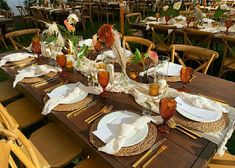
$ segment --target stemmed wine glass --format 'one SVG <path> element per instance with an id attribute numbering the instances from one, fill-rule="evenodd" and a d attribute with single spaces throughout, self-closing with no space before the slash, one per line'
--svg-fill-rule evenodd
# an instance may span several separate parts
<path id="1" fill-rule="evenodd" d="M 178 89 L 178 91 L 186 92 L 190 92 L 189 91 L 185 86 L 192 78 L 193 73 L 193 69 L 189 67 L 182 67 L 180 73 L 180 77 L 181 81 L 183 84 L 182 88 Z"/>
<path id="2" fill-rule="evenodd" d="M 159 103 L 159 108 L 160 114 L 163 120 L 163 123 L 157 126 L 158 131 L 159 131 L 163 133 L 169 133 L 169 126 L 167 125 L 167 121 L 171 118 L 172 118 L 175 113 L 176 109 L 176 103 L 177 105 L 176 101 L 172 98 L 166 97 L 164 98 L 162 98 Z"/>
<path id="3" fill-rule="evenodd" d="M 229 28 L 232 26 L 233 22 L 233 20 L 231 19 L 227 19 L 226 21 L 225 19 L 226 32 L 224 33 L 228 33 Z"/>
<path id="4" fill-rule="evenodd" d="M 34 37 L 32 40 L 32 47 L 31 48 L 33 52 L 37 54 L 37 61 L 40 61 L 41 57 L 41 46 L 40 39 L 38 37 Z"/>
<path id="5" fill-rule="evenodd" d="M 66 78 L 67 76 L 66 69 L 67 57 L 63 54 L 58 54 L 56 57 L 56 61 L 58 65 L 62 68 L 62 70 L 60 74 L 62 78 Z"/>
<path id="6" fill-rule="evenodd" d="M 193 20 L 191 16 L 188 16 L 186 19 L 187 27 L 189 27 L 189 26 L 192 21 Z"/>
<path id="7" fill-rule="evenodd" d="M 102 70 L 99 70 L 97 76 L 98 74 L 98 81 L 101 86 L 103 90 L 103 92 L 99 95 L 103 98 L 107 98 L 109 94 L 108 93 L 105 89 L 109 82 L 109 77 L 110 79 L 109 74 L 109 72 L 104 69 L 100 69 Z"/>

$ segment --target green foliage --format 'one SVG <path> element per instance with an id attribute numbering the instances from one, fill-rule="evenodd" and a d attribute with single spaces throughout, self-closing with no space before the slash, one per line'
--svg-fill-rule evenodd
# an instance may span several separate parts
<path id="1" fill-rule="evenodd" d="M 223 10 L 219 7 L 215 12 L 214 16 L 215 20 L 217 20 L 221 19 L 225 12 L 224 10 Z"/>
<path id="2" fill-rule="evenodd" d="M 143 68 L 144 71 L 146 67 L 144 61 L 145 58 L 149 56 L 148 55 L 147 53 L 142 56 L 142 55 L 139 50 L 139 49 L 136 48 L 136 50 L 132 57 L 131 56 L 131 61 L 133 64 L 137 64 L 141 63 Z"/>
<path id="3" fill-rule="evenodd" d="M 7 11 L 10 10 L 10 9 L 6 1 L 7 0 L 0 0 L 0 9 L 3 9 Z"/>
<path id="4" fill-rule="evenodd" d="M 58 38 L 58 34 L 54 32 L 53 35 L 46 37 L 45 41 L 47 45 L 48 44 L 52 42 L 55 42 Z"/>
<path id="5" fill-rule="evenodd" d="M 88 54 L 88 45 L 87 47 L 84 43 L 83 45 L 77 53 L 77 59 L 78 57 L 77 62 L 78 67 L 80 64 L 80 60 L 85 56 Z"/>

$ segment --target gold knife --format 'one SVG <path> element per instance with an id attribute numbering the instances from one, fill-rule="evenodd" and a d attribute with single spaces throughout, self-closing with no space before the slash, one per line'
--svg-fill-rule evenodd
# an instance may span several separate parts
<path id="1" fill-rule="evenodd" d="M 67 118 L 78 115 L 80 113 L 92 106 L 95 105 L 98 100 L 93 100 L 95 101 L 92 101 L 85 106 L 80 109 L 73 111 L 67 114 Z"/>
<path id="2" fill-rule="evenodd" d="M 134 168 L 138 166 L 146 157 L 150 154 L 158 147 L 167 139 L 165 138 L 163 138 L 163 139 L 157 142 L 143 155 L 135 162 L 132 164 L 132 168 L 133 166 Z"/>
<path id="3" fill-rule="evenodd" d="M 144 164 L 142 167 L 145 168 L 158 156 L 165 150 L 168 148 L 166 147 L 168 146 L 165 145 L 161 146 L 153 156 L 145 163 Z"/>

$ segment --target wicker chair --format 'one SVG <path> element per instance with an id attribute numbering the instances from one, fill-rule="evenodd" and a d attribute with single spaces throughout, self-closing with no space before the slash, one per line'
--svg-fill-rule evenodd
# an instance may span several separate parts
<path id="1" fill-rule="evenodd" d="M 18 128 L 18 124 L 2 105 L 0 105 L 0 134 L 5 136 L 5 144 L 4 146 L 8 148 L 21 162 L 25 167 L 35 168 L 48 167 L 60 167 L 64 166 L 81 153 L 81 147 L 67 134 L 65 130 L 55 123 L 49 123 L 35 131 L 28 140 L 24 135 Z"/>
<path id="2" fill-rule="evenodd" d="M 185 45 L 181 44 L 173 44 L 175 45 L 171 45 L 171 61 L 174 62 L 175 58 L 176 57 L 181 65 L 186 66 L 184 62 L 180 56 L 177 52 L 183 52 L 184 56 L 185 54 L 189 54 L 191 53 L 198 56 L 202 61 L 203 59 L 203 63 L 199 66 L 194 69 L 195 72 L 202 71 L 202 73 L 206 74 L 208 70 L 209 67 L 214 60 L 218 58 L 219 54 L 215 51 L 209 49 L 196 46 Z"/>

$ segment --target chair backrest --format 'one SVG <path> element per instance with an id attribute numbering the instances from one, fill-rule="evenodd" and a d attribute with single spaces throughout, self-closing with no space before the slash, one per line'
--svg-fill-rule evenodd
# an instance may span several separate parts
<path id="1" fill-rule="evenodd" d="M 21 48 L 25 47 L 14 39 L 17 37 L 31 34 L 34 34 L 39 37 L 40 29 L 23 29 L 25 30 L 20 30 L 11 32 L 6 34 L 6 38 L 9 38 L 15 50 L 19 50 L 19 48 Z"/>
<path id="2" fill-rule="evenodd" d="M 222 38 L 224 45 L 223 56 L 220 69 L 219 76 L 220 77 L 222 77 L 223 76 L 225 72 L 230 71 L 235 71 L 235 66 L 231 66 L 234 65 L 235 65 L 235 48 L 234 50 L 235 42 L 235 37 L 233 36 L 223 36 Z M 225 66 L 225 61 L 228 60 L 226 63 L 226 64 Z"/>
<path id="3" fill-rule="evenodd" d="M 175 31 L 177 27 L 176 26 L 168 25 L 151 25 L 150 23 L 150 25 L 152 32 L 152 40 L 155 44 L 155 49 L 158 51 L 167 52 L 167 55 L 169 51 L 170 53 L 170 45 L 173 44 L 174 44 L 175 38 Z"/>
<path id="4" fill-rule="evenodd" d="M 151 41 L 147 39 L 141 38 L 143 37 L 128 36 L 124 36 L 123 39 L 123 47 L 125 47 L 129 50 L 131 50 L 131 48 L 129 44 L 130 43 L 135 43 L 143 45 L 147 47 L 147 52 L 148 52 L 154 48 L 154 43 Z"/>
<path id="5" fill-rule="evenodd" d="M 179 11 L 180 15 L 184 16 L 188 17 L 186 16 L 190 16 L 194 15 L 194 11 L 192 10 L 181 10 Z"/>
<path id="6" fill-rule="evenodd" d="M 128 23 L 129 24 L 136 23 L 140 22 L 141 18 L 141 13 L 139 12 L 134 13 L 126 14 L 125 17 Z"/>
<path id="7" fill-rule="evenodd" d="M 0 104 L 0 135 L 4 136 L 7 140 L 1 142 L 5 148 L 7 147 L 26 167 L 35 168 L 40 168 L 40 163 L 36 154 L 35 148 L 31 142 L 24 135 L 18 128 L 18 125 L 13 118 L 7 111 L 3 106 L 4 105 Z"/>
<path id="8" fill-rule="evenodd" d="M 21 16 L 26 16 L 27 14 L 23 6 L 16 6 L 16 7 L 18 10 Z"/>
<path id="9" fill-rule="evenodd" d="M 202 73 L 206 74 L 208 69 L 211 64 L 213 60 L 217 59 L 219 56 L 219 54 L 215 51 L 209 49 L 196 46 L 185 45 L 181 44 L 175 44 L 171 45 L 171 61 L 174 62 L 175 58 L 176 57 L 181 65 L 186 66 L 181 57 L 179 54 L 179 52 L 182 52 L 184 54 L 192 54 L 196 55 L 201 58 L 204 62 L 195 69 L 194 70 L 195 72 L 202 71 Z"/>
<path id="10" fill-rule="evenodd" d="M 184 44 L 189 45 L 199 46 L 207 48 L 210 48 L 211 44 L 212 37 L 214 36 L 214 33 L 210 32 L 202 31 L 189 28 L 185 28 L 183 29 L 184 39 Z"/>

